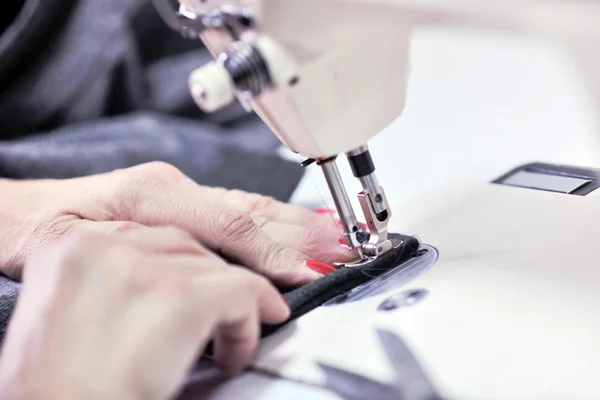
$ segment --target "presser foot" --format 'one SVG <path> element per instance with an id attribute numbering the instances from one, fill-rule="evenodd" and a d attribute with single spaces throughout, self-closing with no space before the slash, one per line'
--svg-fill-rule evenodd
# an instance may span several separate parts
<path id="1" fill-rule="evenodd" d="M 363 257 L 360 257 L 355 260 L 350 262 L 340 263 L 334 263 L 335 268 L 348 268 L 363 267 L 368 265 L 378 259 L 382 255 L 393 249 L 400 247 L 403 243 L 403 241 L 399 241 L 395 246 L 390 240 L 386 240 L 377 244 L 367 243 L 361 246 Z"/>

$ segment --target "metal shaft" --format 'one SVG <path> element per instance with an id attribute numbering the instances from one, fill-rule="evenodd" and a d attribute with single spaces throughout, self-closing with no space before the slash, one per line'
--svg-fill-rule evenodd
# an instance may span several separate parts
<path id="1" fill-rule="evenodd" d="M 344 229 L 344 234 L 351 249 L 357 252 L 361 259 L 364 257 L 358 236 L 363 233 L 361 229 L 344 186 L 338 169 L 334 159 L 332 159 L 320 164 L 332 196 L 341 221 Z"/>
<path id="2" fill-rule="evenodd" d="M 372 159 L 367 145 L 363 145 L 358 148 L 351 151 L 346 154 L 352 170 L 355 177 L 358 178 L 363 188 L 363 191 L 368 194 L 372 202 L 374 211 L 378 214 L 386 211 L 388 206 L 383 193 L 376 177 L 375 170 L 375 166 Z"/>

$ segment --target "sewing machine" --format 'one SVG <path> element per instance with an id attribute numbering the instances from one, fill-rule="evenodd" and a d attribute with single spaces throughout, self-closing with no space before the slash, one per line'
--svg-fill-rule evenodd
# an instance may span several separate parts
<path id="1" fill-rule="evenodd" d="M 328 1 L 324 0 L 182 1 L 178 16 L 162 2 L 156 3 L 171 26 L 192 37 L 201 37 L 217 61 L 194 72 L 190 78 L 190 89 L 198 105 L 209 113 L 235 100 L 256 111 L 288 148 L 321 165 L 350 245 L 357 254 L 358 263 L 371 261 L 386 250 L 386 230 L 416 234 L 440 250 L 429 248 L 428 273 L 406 285 L 353 302 L 319 308 L 277 337 L 269 338 L 263 345 L 254 366 L 264 371 L 323 387 L 330 382 L 317 365 L 323 360 L 364 378 L 363 383 L 394 381 L 387 360 L 378 343 L 374 328 L 384 328 L 404 339 L 445 398 L 585 398 L 598 393 L 593 384 L 599 351 L 594 338 L 600 331 L 593 307 L 585 308 L 598 302 L 593 283 L 599 278 L 594 268 L 586 267 L 595 261 L 594 242 L 600 233 L 593 223 L 586 227 L 582 220 L 599 217 L 594 199 L 511 188 L 505 185 L 536 187 L 527 168 L 498 178 L 497 185 L 465 186 L 438 189 L 403 203 L 403 218 L 391 220 L 390 204 L 397 205 L 396 199 L 387 199 L 377 180 L 365 145 L 403 111 L 408 67 L 408 44 L 412 27 L 447 21 L 469 25 L 527 32 L 563 45 L 579 64 L 592 94 L 600 95 L 600 80 L 594 75 L 600 31 L 598 6 L 592 2 L 383 0 Z M 364 235 L 351 207 L 333 157 L 345 153 L 362 186 L 359 201 L 370 235 Z M 419 304 L 394 313 L 378 309 L 392 302 L 412 300 Z M 412 289 L 425 290 L 427 297 L 412 297 Z M 347 325 L 359 316 L 361 322 L 347 332 Z M 570 171 L 572 179 L 585 180 L 581 172 Z M 581 189 L 578 183 L 563 193 Z M 323 340 L 328 336 L 337 338 L 331 342 Z"/>
<path id="2" fill-rule="evenodd" d="M 254 110 L 290 150 L 307 158 L 306 165 L 315 161 L 323 171 L 341 221 L 348 245 L 357 255 L 356 264 L 369 262 L 390 250 L 393 246 L 387 237 L 387 226 L 392 214 L 384 191 L 378 182 L 367 142 L 401 113 L 404 103 L 408 58 L 408 30 L 406 25 L 398 22 L 403 14 L 387 2 L 348 2 L 341 7 L 338 1 L 300 1 L 182 1 L 176 18 L 163 1 L 156 4 L 172 27 L 193 36 L 199 36 L 215 57 L 215 61 L 196 70 L 190 77 L 190 88 L 197 105 L 206 112 L 213 112 L 237 99 L 250 110 Z M 341 154 L 345 154 L 356 178 L 360 180 L 363 190 L 358 196 L 369 232 L 364 232 L 353 209 L 335 160 Z M 394 39 L 395 47 L 372 45 L 385 42 Z M 330 23 L 335 14 L 335 25 Z"/>
<path id="3" fill-rule="evenodd" d="M 407 0 L 367 0 L 363 1 L 317 0 L 181 0 L 177 12 L 166 0 L 154 0 L 155 5 L 170 26 L 191 38 L 201 38 L 216 60 L 201 67 L 190 76 L 189 83 L 193 98 L 201 109 L 207 112 L 214 112 L 237 99 L 249 110 L 254 110 L 288 148 L 307 159 L 305 165 L 316 162 L 322 169 L 341 222 L 348 245 L 357 255 L 356 265 L 364 264 L 391 250 L 391 243 L 387 238 L 388 226 L 392 213 L 383 188 L 378 182 L 367 142 L 401 114 L 404 107 L 408 69 L 408 45 L 412 27 L 438 20 L 463 20 L 469 24 L 490 22 L 504 24 L 513 28 L 538 30 L 555 21 L 542 15 L 533 6 L 536 1 L 521 4 L 517 2 L 465 1 L 452 3 L 436 1 L 418 2 Z M 362 231 L 336 164 L 337 156 L 345 154 L 355 176 L 363 187 L 357 197 L 369 232 Z M 527 18 L 523 21 L 515 20 L 514 15 Z"/>

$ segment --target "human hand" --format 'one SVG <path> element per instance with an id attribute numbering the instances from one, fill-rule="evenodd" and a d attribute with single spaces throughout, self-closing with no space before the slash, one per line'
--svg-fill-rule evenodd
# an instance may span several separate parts
<path id="1" fill-rule="evenodd" d="M 0 397 L 7 400 L 86 399 L 168 399 L 175 395 L 186 374 L 197 360 L 208 340 L 213 337 L 215 361 L 226 371 L 238 372 L 247 364 L 254 352 L 259 336 L 260 322 L 277 324 L 288 318 L 290 310 L 279 293 L 265 278 L 250 271 L 231 265 L 200 245 L 188 233 L 172 228 L 150 228 L 143 227 L 111 235 L 80 231 L 50 247 L 45 247 L 30 258 L 25 268 L 23 288 L 3 348 L 0 364 Z"/>
<path id="2" fill-rule="evenodd" d="M 100 175 L 66 180 L 10 182 L 9 194 L 0 201 L 0 241 L 0 271 L 15 279 L 19 279 L 22 267 L 34 251 L 46 242 L 90 227 L 103 232 L 117 232 L 141 225 L 148 226 L 176 226 L 189 232 L 197 241 L 237 263 L 261 273 L 280 285 L 293 286 L 304 284 L 322 275 L 305 266 L 305 260 L 312 259 L 328 263 L 351 260 L 354 254 L 337 244 L 341 233 L 330 215 L 320 215 L 299 207 L 281 203 L 271 199 L 247 193 L 199 186 L 175 168 L 163 163 L 151 163 Z"/>

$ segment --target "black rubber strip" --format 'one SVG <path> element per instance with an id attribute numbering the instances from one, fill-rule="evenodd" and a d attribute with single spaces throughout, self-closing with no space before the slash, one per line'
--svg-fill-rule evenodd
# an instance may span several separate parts
<path id="1" fill-rule="evenodd" d="M 334 298 L 355 288 L 384 273 L 415 256 L 421 244 L 417 238 L 398 234 L 390 234 L 389 239 L 395 244 L 403 242 L 400 246 L 388 252 L 372 263 L 365 267 L 342 268 L 315 281 L 284 294 L 284 295 L 292 311 L 290 318 L 285 323 L 277 325 L 262 325 L 262 337 L 270 335 L 288 323 L 300 317 Z"/>

